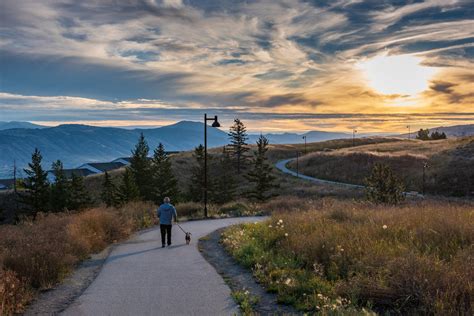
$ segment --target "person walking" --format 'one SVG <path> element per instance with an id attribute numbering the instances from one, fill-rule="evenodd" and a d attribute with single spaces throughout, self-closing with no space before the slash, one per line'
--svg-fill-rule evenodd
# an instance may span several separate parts
<path id="1" fill-rule="evenodd" d="M 171 239 L 172 223 L 173 217 L 175 222 L 177 222 L 177 213 L 175 208 L 170 202 L 170 197 L 164 197 L 164 203 L 158 208 L 157 215 L 160 220 L 160 228 L 162 244 L 163 249 L 165 246 L 165 240 L 167 241 L 167 245 L 170 246 L 171 244 Z"/>

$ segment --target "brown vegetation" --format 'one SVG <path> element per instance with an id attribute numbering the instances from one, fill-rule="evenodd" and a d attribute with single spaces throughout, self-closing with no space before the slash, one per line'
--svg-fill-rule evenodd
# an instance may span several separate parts
<path id="1" fill-rule="evenodd" d="M 26 303 L 32 298 L 32 294 L 36 291 L 50 288 L 59 282 L 72 271 L 75 265 L 92 253 L 100 251 L 110 244 L 126 238 L 133 232 L 139 229 L 153 225 L 154 220 L 154 206 L 147 203 L 137 202 L 126 205 L 120 209 L 98 207 L 75 214 L 64 213 L 39 215 L 35 221 L 25 221 L 16 225 L 5 225 L 0 227 L 0 315 L 18 312 L 24 309 Z"/>
<path id="2" fill-rule="evenodd" d="M 446 195 L 465 196 L 473 195 L 474 189 L 474 136 L 465 138 L 441 140 L 428 142 L 412 140 L 401 140 L 394 142 L 366 145 L 341 149 L 330 152 L 316 152 L 300 158 L 298 163 L 299 171 L 303 174 L 323 179 L 356 184 L 364 184 L 364 179 L 368 177 L 375 164 L 380 163 L 390 166 L 404 183 L 408 190 L 423 192 L 423 167 L 427 164 L 425 171 L 425 190 L 429 193 Z M 296 162 L 291 162 L 290 168 L 296 169 Z"/>
<path id="3" fill-rule="evenodd" d="M 398 206 L 380 206 L 364 203 L 339 201 L 330 199 L 301 203 L 297 200 L 286 199 L 268 222 L 257 224 L 249 224 L 229 229 L 224 238 L 225 245 L 240 262 L 254 269 L 254 273 L 269 290 L 277 292 L 281 301 L 293 304 L 302 310 L 311 311 L 325 310 L 342 312 L 351 307 L 369 307 L 376 311 L 409 314 L 438 314 L 449 315 L 472 314 L 474 298 L 474 224 L 474 206 L 470 204 L 456 204 L 445 202 L 430 202 L 408 203 Z M 272 202 L 271 209 L 277 209 L 277 205 Z"/>

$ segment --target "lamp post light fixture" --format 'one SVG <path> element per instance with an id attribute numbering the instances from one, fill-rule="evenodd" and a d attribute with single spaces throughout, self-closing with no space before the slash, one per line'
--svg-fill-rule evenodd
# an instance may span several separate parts
<path id="1" fill-rule="evenodd" d="M 212 125 L 211 126 L 215 128 L 217 128 L 221 126 L 219 122 L 218 123 L 218 119 L 217 115 L 208 119 L 207 114 L 204 114 L 204 217 L 207 218 L 208 216 L 207 202 L 208 198 L 208 194 L 207 163 L 207 122 L 209 121 L 213 121 Z"/>
<path id="2" fill-rule="evenodd" d="M 304 153 L 306 156 L 307 152 L 307 136 L 305 135 L 301 137 L 303 138 L 301 139 L 304 139 L 304 146 L 305 144 L 304 149 Z"/>
<path id="3" fill-rule="evenodd" d="M 354 148 L 355 144 L 355 135 L 357 132 L 357 130 L 353 129 L 353 142 L 352 143 L 354 144 L 352 144 Z"/>

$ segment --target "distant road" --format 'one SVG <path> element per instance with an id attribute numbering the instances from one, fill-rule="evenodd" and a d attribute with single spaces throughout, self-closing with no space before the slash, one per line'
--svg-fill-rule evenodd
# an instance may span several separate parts
<path id="1" fill-rule="evenodd" d="M 296 158 L 289 158 L 291 159 L 282 160 L 276 163 L 275 167 L 284 173 L 306 180 L 316 183 L 323 184 L 327 184 L 347 187 L 361 189 L 365 188 L 365 186 L 346 183 L 326 180 L 321 179 L 301 174 L 300 172 L 299 174 L 294 171 L 287 168 L 286 165 L 290 162 L 294 160 L 296 160 Z"/>
<path id="2" fill-rule="evenodd" d="M 128 241 L 118 245 L 109 256 L 98 276 L 82 295 L 73 302 L 62 314 L 67 315 L 235 315 L 240 313 L 238 307 L 231 297 L 231 291 L 222 278 L 202 256 L 197 248 L 197 240 L 220 228 L 239 223 L 259 221 L 265 217 L 246 217 L 240 218 L 194 221 L 180 224 L 184 229 L 192 233 L 192 244 L 186 246 L 183 233 L 177 226 L 173 227 L 173 246 L 161 249 L 160 231 L 158 227 L 147 231 Z"/>

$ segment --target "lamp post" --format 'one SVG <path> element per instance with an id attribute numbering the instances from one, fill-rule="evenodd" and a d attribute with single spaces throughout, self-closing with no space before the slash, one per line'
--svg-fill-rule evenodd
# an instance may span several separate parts
<path id="1" fill-rule="evenodd" d="M 297 176 L 299 179 L 299 153 L 297 150 L 296 155 L 296 170 Z"/>
<path id="2" fill-rule="evenodd" d="M 357 132 L 357 130 L 353 129 L 353 148 L 355 145 L 355 135 Z"/>
<path id="3" fill-rule="evenodd" d="M 305 156 L 307 153 L 307 137 L 305 134 L 303 137 L 302 135 L 302 139 L 304 139 L 304 145 L 305 143 L 304 150 Z"/>
<path id="4" fill-rule="evenodd" d="M 429 164 L 426 162 L 424 162 L 423 165 L 423 169 L 422 186 L 422 193 L 424 197 L 425 194 L 425 177 L 426 169 L 429 168 Z"/>
<path id="5" fill-rule="evenodd" d="M 408 133 L 408 138 L 410 141 L 411 135 L 411 126 L 409 125 L 407 125 Z"/>
<path id="6" fill-rule="evenodd" d="M 220 124 L 219 124 L 217 115 L 212 118 L 208 118 L 206 113 L 205 115 L 204 113 L 204 150 L 205 148 L 204 155 L 204 215 L 206 219 L 208 216 L 207 202 L 208 196 L 208 192 L 207 171 L 207 122 L 209 121 L 213 121 L 212 125 L 211 126 L 216 128 L 220 127 Z"/>

